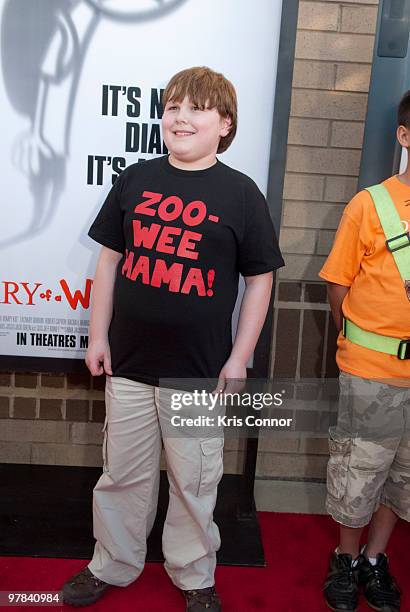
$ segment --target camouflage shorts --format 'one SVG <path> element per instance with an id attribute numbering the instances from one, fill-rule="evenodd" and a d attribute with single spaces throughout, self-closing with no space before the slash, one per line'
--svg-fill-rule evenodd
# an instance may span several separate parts
<path id="1" fill-rule="evenodd" d="M 410 521 L 410 388 L 404 388 L 362 378 L 341 372 L 340 377 L 340 393 L 337 425 L 329 429 L 330 457 L 327 470 L 327 510 L 337 522 L 350 527 L 361 527 L 369 523 L 373 514 L 381 503 L 391 508 L 395 513 L 406 521 Z"/>

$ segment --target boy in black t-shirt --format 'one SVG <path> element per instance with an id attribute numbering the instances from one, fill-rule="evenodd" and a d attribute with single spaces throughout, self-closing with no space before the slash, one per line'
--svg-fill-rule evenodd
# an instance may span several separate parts
<path id="1" fill-rule="evenodd" d="M 162 435 L 170 485 L 170 499 L 163 535 L 164 566 L 173 583 L 184 592 L 187 612 L 222 610 L 214 585 L 214 573 L 220 541 L 218 528 L 212 519 L 218 484 L 223 472 L 223 437 L 191 437 L 187 439 L 169 432 L 165 435 L 164 423 L 170 412 L 169 394 L 159 395 L 161 379 L 218 379 L 217 391 L 223 391 L 231 379 L 246 379 L 246 364 L 254 349 L 267 312 L 272 284 L 272 271 L 284 265 L 264 196 L 249 177 L 223 164 L 215 156 L 228 148 L 236 134 L 237 106 L 235 90 L 229 80 L 207 68 L 192 68 L 174 75 L 164 92 L 163 137 L 171 155 L 129 166 L 116 181 L 88 234 L 103 246 L 94 279 L 89 346 L 85 362 L 93 375 L 107 374 L 106 391 L 107 414 L 103 447 L 104 472 L 95 488 L 93 501 L 95 549 L 91 563 L 62 587 L 65 602 L 80 606 L 96 601 L 110 585 L 126 586 L 136 579 L 144 567 L 147 537 L 155 519 L 159 480 L 159 467 Z M 231 339 L 231 318 L 237 296 L 239 273 L 244 276 L 246 285 L 235 342 Z"/>

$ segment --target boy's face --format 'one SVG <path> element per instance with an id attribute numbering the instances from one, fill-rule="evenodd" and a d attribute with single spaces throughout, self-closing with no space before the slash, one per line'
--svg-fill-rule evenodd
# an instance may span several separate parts
<path id="1" fill-rule="evenodd" d="M 209 161 L 211 166 L 215 160 L 215 156 L 221 137 L 226 136 L 229 132 L 231 122 L 230 118 L 222 118 L 216 108 L 211 109 L 207 108 L 201 110 L 186 96 L 182 102 L 169 101 L 165 106 L 162 119 L 163 137 L 166 145 L 173 159 L 194 168 Z"/>

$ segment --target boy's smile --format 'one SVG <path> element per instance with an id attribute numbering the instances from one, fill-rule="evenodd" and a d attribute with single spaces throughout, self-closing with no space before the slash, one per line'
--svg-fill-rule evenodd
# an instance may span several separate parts
<path id="1" fill-rule="evenodd" d="M 173 133 L 178 137 L 192 136 L 195 132 L 184 131 L 178 130 Z"/>
<path id="2" fill-rule="evenodd" d="M 165 106 L 162 119 L 163 137 L 170 154 L 169 163 L 181 168 L 190 170 L 204 169 L 213 165 L 216 160 L 216 154 L 219 144 L 220 138 L 228 134 L 230 127 L 230 119 L 221 117 L 217 109 L 199 107 L 186 96 L 182 102 L 171 100 Z"/>

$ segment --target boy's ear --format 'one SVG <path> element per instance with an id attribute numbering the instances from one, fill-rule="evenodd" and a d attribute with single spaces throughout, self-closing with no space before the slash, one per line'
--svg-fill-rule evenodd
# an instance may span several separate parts
<path id="1" fill-rule="evenodd" d="M 225 118 L 221 118 L 221 137 L 227 136 L 229 133 L 231 129 L 232 125 L 232 119 L 229 117 L 223 117 Z"/>
<path id="2" fill-rule="evenodd" d="M 407 150 L 410 146 L 410 135 L 409 131 L 405 126 L 401 125 L 397 128 L 396 137 L 401 146 L 406 148 Z"/>

